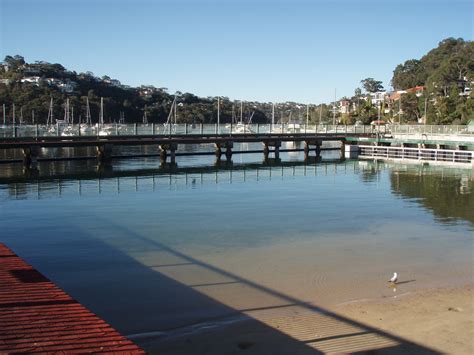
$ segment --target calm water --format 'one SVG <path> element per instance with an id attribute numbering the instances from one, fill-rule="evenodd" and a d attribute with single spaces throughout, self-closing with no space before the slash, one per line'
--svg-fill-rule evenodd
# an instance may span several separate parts
<path id="1" fill-rule="evenodd" d="M 234 155 L 233 164 L 214 165 L 214 157 L 182 157 L 173 171 L 159 167 L 157 159 L 123 160 L 114 162 L 113 167 L 97 170 L 93 161 L 50 163 L 41 163 L 39 175 L 24 177 L 19 165 L 0 165 L 1 240 L 77 299 L 127 335 L 167 330 L 207 321 L 219 322 L 237 314 L 251 314 L 256 310 L 284 305 L 289 299 L 326 305 L 367 298 L 389 297 L 422 288 L 472 283 L 474 220 L 474 178 L 472 170 L 347 160 L 337 161 L 338 153 L 324 155 L 322 162 L 304 164 L 302 153 L 282 154 L 282 164 L 265 164 L 260 154 Z M 386 281 L 393 271 L 399 272 L 401 283 L 396 290 L 388 288 Z"/>

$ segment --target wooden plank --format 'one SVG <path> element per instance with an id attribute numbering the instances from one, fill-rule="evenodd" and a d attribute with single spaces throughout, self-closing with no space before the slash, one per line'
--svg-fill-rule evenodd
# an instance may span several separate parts
<path id="1" fill-rule="evenodd" d="M 0 243 L 0 353 L 20 352 L 25 353 L 72 352 L 116 352 L 134 354 L 144 354 L 143 350 L 119 333 L 103 320 L 75 300 L 5 246 Z"/>

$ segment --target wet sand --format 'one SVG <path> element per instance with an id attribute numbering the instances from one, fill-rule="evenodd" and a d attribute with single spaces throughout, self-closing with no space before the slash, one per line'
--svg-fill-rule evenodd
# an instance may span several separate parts
<path id="1" fill-rule="evenodd" d="M 279 314 L 264 312 L 254 313 L 251 318 L 215 328 L 205 328 L 165 339 L 149 337 L 135 340 L 150 353 L 172 354 L 288 354 L 351 353 L 373 351 L 369 353 L 432 353 L 472 354 L 474 350 L 474 285 L 455 288 L 430 289 L 373 300 L 360 301 L 336 305 L 322 309 L 314 305 L 298 305 L 287 308 Z"/>

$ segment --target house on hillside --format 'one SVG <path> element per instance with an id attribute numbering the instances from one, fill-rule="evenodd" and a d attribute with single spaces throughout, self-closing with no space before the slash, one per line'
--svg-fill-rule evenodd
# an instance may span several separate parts
<path id="1" fill-rule="evenodd" d="M 41 81 L 41 77 L 37 76 L 28 76 L 30 77 L 25 77 L 21 79 L 20 80 L 21 83 L 29 83 L 34 85 L 39 86 Z"/>
<path id="2" fill-rule="evenodd" d="M 351 104 L 350 100 L 344 99 L 339 101 L 339 113 L 343 114 L 347 114 L 351 112 Z"/>
<path id="3" fill-rule="evenodd" d="M 369 93 L 371 101 L 374 106 L 380 105 L 384 103 L 387 95 L 387 92 L 385 91 L 377 91 L 379 92 Z"/>

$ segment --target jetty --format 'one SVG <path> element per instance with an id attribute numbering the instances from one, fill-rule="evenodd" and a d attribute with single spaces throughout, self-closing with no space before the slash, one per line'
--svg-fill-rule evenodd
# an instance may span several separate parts
<path id="1" fill-rule="evenodd" d="M 59 124 L 53 125 L 0 126 L 0 151 L 5 150 L 19 149 L 23 152 L 21 161 L 26 169 L 36 169 L 37 163 L 42 160 L 67 159 L 97 159 L 99 164 L 109 164 L 113 159 L 137 157 L 160 156 L 160 164 L 175 164 L 177 155 L 215 155 L 218 160 L 223 156 L 230 162 L 233 154 L 262 152 L 266 160 L 272 154 L 275 159 L 279 159 L 281 152 L 304 151 L 306 159 L 313 151 L 315 156 L 319 157 L 323 149 L 340 149 L 341 158 L 356 158 L 360 156 L 378 159 L 385 158 L 418 159 L 468 164 L 474 164 L 474 130 L 471 126 L 379 125 L 329 125 L 259 124 L 247 125 L 244 134 L 231 124 L 227 125 L 211 124 L 117 124 L 75 125 Z M 41 148 L 74 148 L 77 147 L 95 147 L 95 156 L 41 157 Z M 159 146 L 159 154 L 139 154 L 124 156 L 114 154 L 114 148 L 122 146 L 151 146 Z M 262 149 L 250 151 L 234 150 L 234 143 L 262 143 Z M 180 152 L 179 147 L 184 145 L 208 145 L 214 148 L 208 151 Z M 282 142 L 295 142 L 301 144 L 304 148 L 282 149 Z M 321 147 L 326 142 L 339 142 L 338 148 Z M 18 159 L 2 159 L 0 163 L 18 163 Z"/>
<path id="2" fill-rule="evenodd" d="M 144 354 L 144 351 L 78 302 L 4 245 L 0 243 L 0 353 L 54 353 L 58 352 L 79 353 L 112 353 Z"/>

